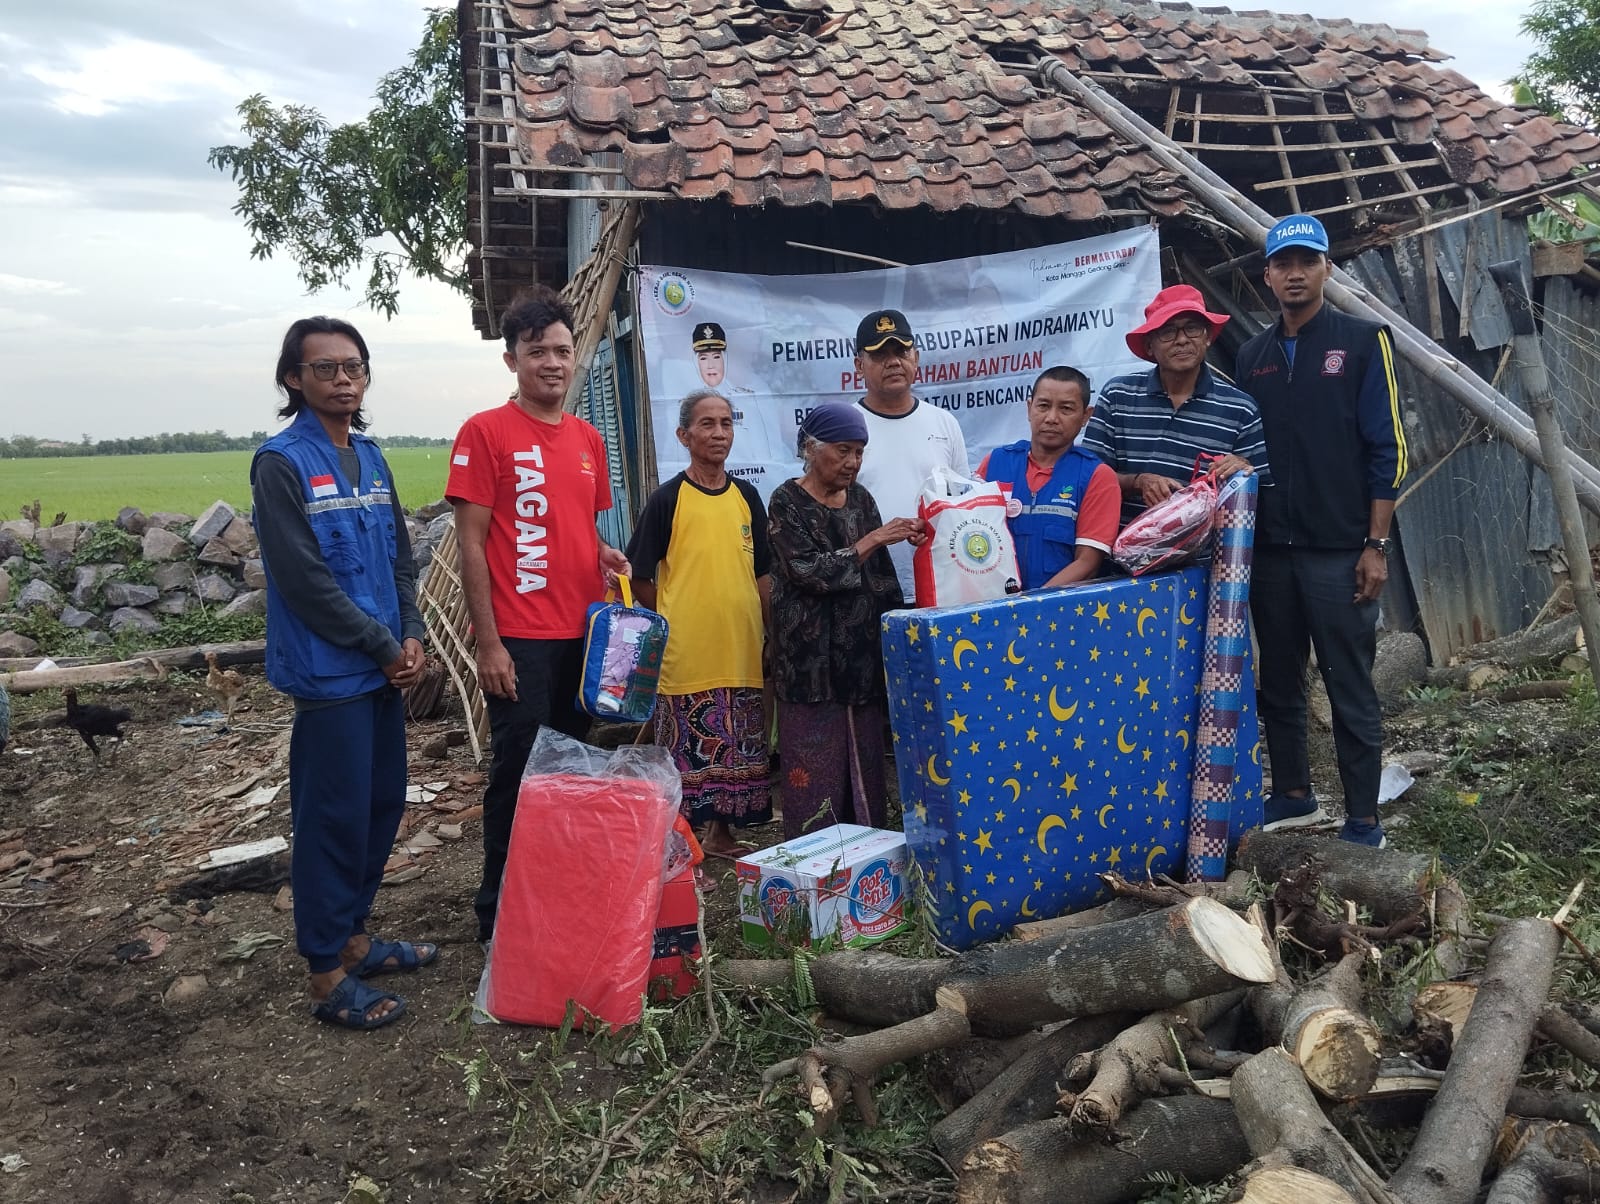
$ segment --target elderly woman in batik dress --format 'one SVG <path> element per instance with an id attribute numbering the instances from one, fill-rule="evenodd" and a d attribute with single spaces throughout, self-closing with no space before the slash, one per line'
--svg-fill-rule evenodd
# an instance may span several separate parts
<path id="1" fill-rule="evenodd" d="M 648 498 L 627 553 L 638 598 L 667 618 L 669 634 L 661 671 L 655 723 L 656 742 L 671 751 L 682 777 L 684 814 L 703 834 L 705 852 L 732 856 L 745 849 L 731 830 L 771 822 L 768 743 L 763 706 L 763 647 L 770 596 L 766 511 L 754 487 L 724 470 L 734 437 L 734 413 L 728 400 L 709 388 L 689 393 L 680 406 L 677 437 L 689 453 L 690 466 L 660 487 Z"/>
<path id="2" fill-rule="evenodd" d="M 783 787 L 782 804 L 785 839 L 842 821 L 880 827 L 886 822 L 886 789 L 883 740 L 886 694 L 880 639 L 881 614 L 904 603 L 888 547 L 903 540 L 918 544 L 926 535 L 918 518 L 894 518 L 885 523 L 870 492 L 856 482 L 868 433 L 862 413 L 853 405 L 829 404 L 812 409 L 800 427 L 799 448 L 804 474 L 777 486 L 770 501 L 770 535 L 773 557 L 773 667 L 778 705 L 778 740 Z"/>

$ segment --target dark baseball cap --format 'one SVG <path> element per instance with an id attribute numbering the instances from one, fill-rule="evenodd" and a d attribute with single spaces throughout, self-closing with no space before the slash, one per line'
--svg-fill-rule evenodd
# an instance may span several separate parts
<path id="1" fill-rule="evenodd" d="M 696 352 L 719 350 L 725 350 L 727 345 L 724 328 L 716 322 L 703 322 L 696 326 L 693 333 L 692 350 Z"/>
<path id="2" fill-rule="evenodd" d="M 856 337 L 856 347 L 859 354 L 878 350 L 890 341 L 897 341 L 908 347 L 914 346 L 914 339 L 911 327 L 904 314 L 897 310 L 880 310 L 867 314 L 859 324 Z"/>

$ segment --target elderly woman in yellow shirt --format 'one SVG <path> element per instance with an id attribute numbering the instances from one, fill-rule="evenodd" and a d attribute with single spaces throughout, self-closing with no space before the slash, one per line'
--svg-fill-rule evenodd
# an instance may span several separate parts
<path id="1" fill-rule="evenodd" d="M 735 432 L 731 403 L 712 389 L 692 391 L 681 403 L 677 436 L 690 455 L 689 467 L 662 485 L 648 498 L 627 552 L 638 598 L 668 619 L 669 636 L 661 671 L 655 730 L 657 743 L 670 749 L 682 775 L 684 812 L 695 827 L 710 826 L 702 842 L 706 852 L 729 856 L 745 850 L 731 830 L 771 822 L 772 815 L 768 781 L 768 740 L 762 700 L 762 656 L 770 594 L 767 517 L 756 489 L 724 470 Z"/>

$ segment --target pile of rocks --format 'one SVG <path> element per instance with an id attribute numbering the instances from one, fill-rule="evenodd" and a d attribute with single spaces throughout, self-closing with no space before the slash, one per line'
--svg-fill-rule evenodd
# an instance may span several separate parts
<path id="1" fill-rule="evenodd" d="M 0 628 L 7 627 L 7 613 L 20 614 L 41 608 L 68 628 L 82 632 L 87 643 L 109 643 L 112 635 L 126 631 L 154 633 L 165 617 L 183 615 L 198 607 L 217 607 L 224 616 L 264 614 L 266 580 L 255 535 L 249 521 L 220 499 L 198 516 L 160 512 L 146 515 L 133 506 L 122 509 L 114 526 L 139 541 L 139 554 L 126 560 L 85 563 L 81 552 L 94 546 L 96 534 L 107 524 L 69 521 L 43 528 L 24 518 L 0 523 Z M 38 650 L 34 642 L 16 631 L 0 631 L 0 655 L 28 656 Z M 37 546 L 38 560 L 25 556 L 25 544 Z M 130 568 L 138 560 L 145 568 Z"/>

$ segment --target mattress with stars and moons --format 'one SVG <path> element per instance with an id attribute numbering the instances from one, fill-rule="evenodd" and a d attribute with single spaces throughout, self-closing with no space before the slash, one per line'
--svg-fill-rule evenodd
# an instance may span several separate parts
<path id="1" fill-rule="evenodd" d="M 941 941 L 959 950 L 1001 935 L 1017 923 L 1081 909 L 1109 897 L 1097 874 L 1112 869 L 1131 879 L 1178 873 L 1183 865 L 1206 617 L 1207 569 L 1200 566 L 1134 579 L 1121 578 L 1008 597 L 967 607 L 892 611 L 882 621 L 893 746 L 908 845 L 929 890 Z M 1251 664 L 1245 664 L 1229 842 L 1261 822 L 1260 750 Z"/>

